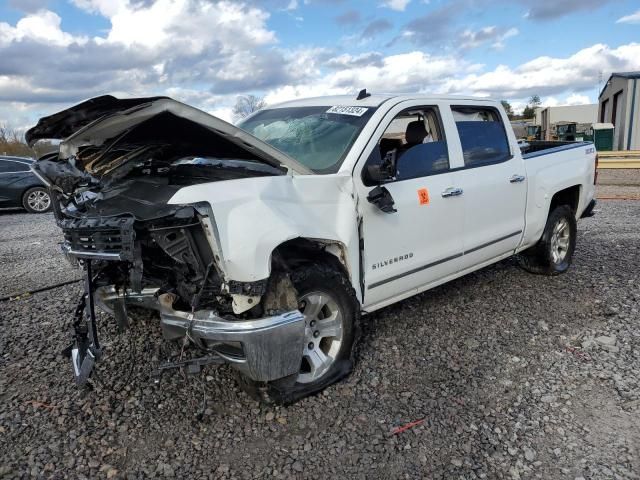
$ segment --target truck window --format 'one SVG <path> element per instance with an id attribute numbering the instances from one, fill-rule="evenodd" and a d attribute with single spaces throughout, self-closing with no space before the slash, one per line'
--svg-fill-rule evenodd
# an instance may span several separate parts
<path id="1" fill-rule="evenodd" d="M 457 106 L 451 108 L 459 135 L 463 152 L 465 167 L 475 167 L 504 162 L 511 158 L 509 144 L 505 128 L 497 110 L 492 108 Z"/>
<path id="2" fill-rule="evenodd" d="M 382 163 L 387 156 L 395 156 L 397 169 L 396 181 L 399 181 L 442 173 L 449 170 L 449 160 L 447 144 L 444 137 L 437 107 L 415 107 L 402 112 L 392 120 L 380 139 L 370 158 L 368 163 Z"/>

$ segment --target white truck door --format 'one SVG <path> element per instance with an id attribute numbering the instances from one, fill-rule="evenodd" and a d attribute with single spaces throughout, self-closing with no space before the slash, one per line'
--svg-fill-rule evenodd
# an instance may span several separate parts
<path id="1" fill-rule="evenodd" d="M 412 294 L 420 289 L 458 271 L 462 248 L 463 202 L 459 194 L 459 187 L 444 133 L 445 129 L 437 106 L 412 105 L 408 102 L 403 102 L 392 109 L 378 127 L 356 167 L 354 181 L 358 191 L 360 211 L 362 216 L 364 297 L 365 308 L 372 305 L 380 306 L 395 297 Z M 369 172 L 382 164 L 386 155 L 396 155 L 397 175 L 394 180 L 381 182 L 373 180 Z M 379 193 L 378 203 L 370 203 L 372 194 Z M 395 211 L 385 212 L 382 208 L 388 209 L 391 200 Z M 450 121 L 446 131 L 455 127 Z"/>
<path id="2" fill-rule="evenodd" d="M 519 245 L 524 230 L 527 182 L 524 164 L 513 135 L 508 132 L 509 126 L 497 108 L 473 105 L 452 105 L 451 110 L 458 134 L 455 138 L 459 140 L 464 166 L 456 173 L 463 192 L 464 204 L 464 254 L 463 261 L 465 268 L 476 266 L 512 251 Z"/>

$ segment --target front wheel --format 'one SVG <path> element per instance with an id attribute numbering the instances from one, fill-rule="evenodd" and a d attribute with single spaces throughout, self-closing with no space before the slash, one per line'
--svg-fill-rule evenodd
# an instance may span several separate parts
<path id="1" fill-rule="evenodd" d="M 343 378 L 351 372 L 353 365 L 353 349 L 359 313 L 358 303 L 352 285 L 342 272 L 323 264 L 310 264 L 299 268 L 291 273 L 291 279 L 297 291 L 299 308 L 305 317 L 305 342 L 303 347 L 299 372 L 288 377 L 270 382 L 256 382 L 238 373 L 238 381 L 241 387 L 254 398 L 265 403 L 288 404 L 320 391 Z"/>
<path id="2" fill-rule="evenodd" d="M 557 207 L 550 213 L 541 238 L 536 245 L 520 253 L 518 257 L 521 266 L 526 270 L 532 273 L 547 275 L 555 275 L 566 272 L 572 263 L 572 258 L 575 248 L 577 232 L 577 224 L 573 210 L 568 205 L 562 205 Z"/>

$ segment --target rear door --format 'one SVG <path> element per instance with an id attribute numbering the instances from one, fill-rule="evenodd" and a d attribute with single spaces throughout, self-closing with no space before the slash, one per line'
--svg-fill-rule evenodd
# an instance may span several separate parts
<path id="1" fill-rule="evenodd" d="M 29 178 L 33 175 L 26 163 L 4 158 L 0 158 L 0 206 L 19 206 L 21 203 L 21 196 L 29 182 Z"/>
<path id="2" fill-rule="evenodd" d="M 458 185 L 445 131 L 455 128 L 449 115 L 441 116 L 438 106 L 404 102 L 392 109 L 381 123 L 363 154 L 364 162 L 356 168 L 366 171 L 368 165 L 379 162 L 389 151 L 397 149 L 397 178 L 379 185 L 366 180 L 366 173 L 354 175 L 362 218 L 364 296 L 365 307 L 387 303 L 400 296 L 407 296 L 458 271 L 462 248 L 463 198 L 453 193 Z M 388 214 L 367 200 L 371 193 L 377 186 L 386 188 L 395 210 Z"/>
<path id="3" fill-rule="evenodd" d="M 519 245 L 524 229 L 527 186 L 524 164 L 513 136 L 508 134 L 507 120 L 497 108 L 473 104 L 451 105 L 451 110 L 455 123 L 464 166 L 455 173 L 464 193 L 464 255 L 463 260 L 465 269 L 489 261 L 514 250 Z"/>

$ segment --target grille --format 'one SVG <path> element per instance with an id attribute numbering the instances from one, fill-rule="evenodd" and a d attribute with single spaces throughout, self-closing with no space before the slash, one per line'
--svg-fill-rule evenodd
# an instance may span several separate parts
<path id="1" fill-rule="evenodd" d="M 122 236 L 119 230 L 101 230 L 97 231 L 77 230 L 67 230 L 65 233 L 65 240 L 75 252 L 112 254 L 120 254 L 122 250 Z"/>
<path id="2" fill-rule="evenodd" d="M 65 237 L 64 249 L 69 253 L 79 258 L 93 258 L 113 260 L 133 260 L 133 244 L 135 236 L 132 218 L 126 218 L 94 219 L 89 218 L 85 219 L 78 219 L 64 220 L 60 222 Z"/>

